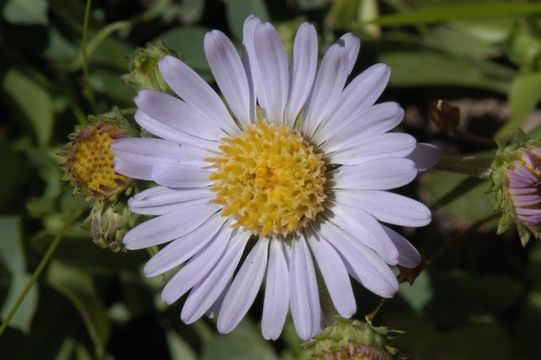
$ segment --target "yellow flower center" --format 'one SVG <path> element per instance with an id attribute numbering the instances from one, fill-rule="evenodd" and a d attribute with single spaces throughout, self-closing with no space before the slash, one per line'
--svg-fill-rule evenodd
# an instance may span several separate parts
<path id="1" fill-rule="evenodd" d="M 97 127 L 83 130 L 74 141 L 74 147 L 70 159 L 70 169 L 79 186 L 86 188 L 99 195 L 107 195 L 128 183 L 129 178 L 119 174 L 114 171 L 113 164 L 114 155 L 111 149 L 112 142 L 118 135 L 119 130 L 114 127 L 97 125 Z"/>
<path id="2" fill-rule="evenodd" d="M 249 230 L 262 236 L 285 236 L 300 229 L 317 216 L 323 209 L 322 204 L 326 198 L 325 192 L 326 174 L 325 163 L 309 142 L 305 140 L 299 132 L 284 126 L 261 122 L 246 128 L 239 136 L 222 138 L 221 152 L 219 157 L 207 159 L 216 170 L 209 176 L 212 183 L 211 189 L 216 194 L 214 202 L 223 206 L 222 214 L 236 220 L 235 226 L 242 226 Z"/>

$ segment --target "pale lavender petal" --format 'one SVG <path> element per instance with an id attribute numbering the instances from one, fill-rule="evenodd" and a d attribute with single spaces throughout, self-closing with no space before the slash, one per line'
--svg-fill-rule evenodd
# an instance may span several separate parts
<path id="1" fill-rule="evenodd" d="M 130 178 L 142 180 L 152 180 L 152 167 L 150 166 L 132 162 L 124 160 L 120 158 L 114 158 L 114 170 L 118 173 L 126 176 Z"/>
<path id="2" fill-rule="evenodd" d="M 272 240 L 271 244 L 266 281 L 266 285 L 263 309 L 262 321 L 261 325 L 263 337 L 268 340 L 276 340 L 280 335 L 284 326 L 288 311 L 290 299 L 289 290 L 289 272 L 282 242 L 278 240 Z"/>
<path id="3" fill-rule="evenodd" d="M 367 161 L 359 165 L 343 165 L 334 171 L 335 189 L 366 190 L 384 190 L 396 188 L 410 183 L 417 176 L 417 171 L 413 162 L 408 159 L 386 159 L 382 161 L 378 160 Z"/>
<path id="4" fill-rule="evenodd" d="M 359 38 L 354 35 L 350 33 L 347 33 L 340 37 L 339 41 L 343 42 L 348 54 L 347 66 L 347 70 L 348 76 L 353 69 L 357 59 L 360 49 L 361 43 Z"/>
<path id="5" fill-rule="evenodd" d="M 269 238 L 260 238 L 252 250 L 245 259 L 243 264 L 236 275 L 223 301 L 218 317 L 217 328 L 220 333 L 228 333 L 234 329 L 240 322 L 251 306 L 260 288 L 266 269 Z"/>
<path id="6" fill-rule="evenodd" d="M 157 183 L 163 186 L 174 188 L 201 188 L 207 186 L 211 183 L 209 177 L 211 173 L 209 169 L 198 167 L 190 166 L 170 165 L 165 163 L 154 166 L 152 172 L 152 179 Z"/>
<path id="7" fill-rule="evenodd" d="M 345 318 L 351 317 L 356 312 L 356 304 L 351 284 L 347 270 L 342 260 L 331 245 L 325 240 L 315 234 L 308 237 L 308 241 L 324 280 L 330 296 L 335 308 L 340 315 Z"/>
<path id="8" fill-rule="evenodd" d="M 202 202 L 205 201 L 210 202 L 215 194 L 207 188 L 184 189 L 180 190 L 157 186 L 143 191 L 135 195 L 128 200 L 128 204 L 130 211 L 138 214 L 147 215 L 163 215 L 177 210 L 179 206 L 184 206 L 188 203 Z"/>
<path id="9" fill-rule="evenodd" d="M 418 266 L 421 260 L 421 257 L 419 253 L 416 249 L 408 240 L 398 233 L 390 228 L 382 224 L 384 230 L 393 242 L 399 253 L 398 264 L 403 267 L 412 269 Z"/>
<path id="10" fill-rule="evenodd" d="M 224 97 L 233 113 L 242 125 L 248 125 L 255 120 L 255 114 L 251 110 L 251 91 L 244 66 L 236 49 L 229 39 L 221 32 L 217 30 L 213 30 L 206 34 L 204 43 L 207 60 L 214 77 Z"/>
<path id="11" fill-rule="evenodd" d="M 440 152 L 438 148 L 434 145 L 426 143 L 418 143 L 412 153 L 407 156 L 407 157 L 415 162 L 416 168 L 420 171 L 425 171 L 431 168 L 436 165 L 440 158 Z"/>

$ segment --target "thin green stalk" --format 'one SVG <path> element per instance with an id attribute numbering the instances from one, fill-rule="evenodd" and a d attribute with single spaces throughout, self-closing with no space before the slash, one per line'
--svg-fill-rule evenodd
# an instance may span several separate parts
<path id="1" fill-rule="evenodd" d="M 50 260 L 61 241 L 63 237 L 62 232 L 59 232 L 53 240 L 49 246 L 44 256 L 41 260 L 38 266 L 32 275 L 31 279 L 28 282 L 22 292 L 17 299 L 15 303 L 9 311 L 4 321 L 0 327 L 0 336 L 2 335 L 9 325 L 10 322 L 16 313 L 26 297 L 32 287 L 37 281 Z"/>
<path id="2" fill-rule="evenodd" d="M 82 41 L 82 52 L 83 58 L 82 65 L 83 69 L 84 85 L 84 93 L 86 97 L 87 97 L 95 114 L 97 111 L 97 107 L 95 97 L 89 79 L 88 58 L 87 49 L 88 25 L 89 21 L 91 5 L 92 0 L 87 0 L 85 8 L 83 28 Z"/>

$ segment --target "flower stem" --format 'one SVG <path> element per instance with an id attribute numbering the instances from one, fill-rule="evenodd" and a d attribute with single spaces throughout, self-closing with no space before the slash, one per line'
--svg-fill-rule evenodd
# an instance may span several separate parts
<path id="1" fill-rule="evenodd" d="M 82 43 L 82 63 L 84 82 L 84 94 L 87 98 L 92 108 L 95 113 L 97 112 L 97 108 L 96 101 L 89 79 L 88 59 L 87 48 L 88 26 L 91 6 L 92 0 L 87 0 L 86 3 L 85 9 L 83 26 Z"/>
<path id="2" fill-rule="evenodd" d="M 491 164 L 495 154 L 491 151 L 489 152 L 472 155 L 457 156 L 453 155 L 442 156 L 435 168 L 437 170 L 452 172 L 472 176 L 485 180 L 488 178 Z"/>
<path id="3" fill-rule="evenodd" d="M 45 254 L 41 260 L 38 266 L 32 275 L 31 279 L 30 279 L 12 307 L 7 314 L 4 321 L 0 327 L 0 337 L 9 325 L 10 322 L 23 302 L 29 292 L 38 279 L 53 255 L 56 249 L 60 243 L 63 237 L 60 231 L 55 237 L 49 246 Z"/>
<path id="4" fill-rule="evenodd" d="M 366 315 L 365 316 L 365 320 L 368 324 L 372 324 L 372 322 L 375 317 L 383 305 L 385 301 L 385 298 L 381 298 L 381 299 L 379 303 L 375 309 L 370 313 Z"/>

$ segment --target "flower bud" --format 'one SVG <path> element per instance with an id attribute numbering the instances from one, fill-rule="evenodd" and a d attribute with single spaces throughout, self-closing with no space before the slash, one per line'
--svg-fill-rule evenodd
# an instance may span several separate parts
<path id="1" fill-rule="evenodd" d="M 135 52 L 135 54 L 130 63 L 130 72 L 122 77 L 123 81 L 128 85 L 138 91 L 142 89 L 151 89 L 170 93 L 171 91 L 161 75 L 158 66 L 158 61 L 168 54 L 178 58 L 181 57 L 179 53 L 169 48 L 162 41 L 156 41 L 148 44 L 143 48 L 138 48 Z"/>
<path id="2" fill-rule="evenodd" d="M 393 330 L 382 327 L 375 327 L 367 323 L 355 320 L 337 318 L 334 323 L 324 329 L 324 331 L 312 341 L 303 345 L 304 349 L 303 355 L 303 359 L 331 360 L 389 360 L 401 357 L 398 350 L 388 345 L 389 340 L 398 335 L 402 335 L 401 331 Z"/>

